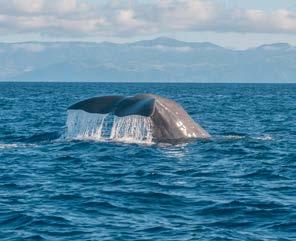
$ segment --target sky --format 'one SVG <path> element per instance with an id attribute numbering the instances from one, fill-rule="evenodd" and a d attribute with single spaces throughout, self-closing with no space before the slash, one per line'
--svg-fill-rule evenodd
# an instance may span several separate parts
<path id="1" fill-rule="evenodd" d="M 0 42 L 45 41 L 90 41 L 99 42 L 103 41 L 122 42 L 128 42 L 146 39 L 150 39 L 162 36 L 170 37 L 185 41 L 210 42 L 226 47 L 236 49 L 244 49 L 270 43 L 285 42 L 296 46 L 296 0 L 290 0 L 108 0 L 0 0 Z"/>

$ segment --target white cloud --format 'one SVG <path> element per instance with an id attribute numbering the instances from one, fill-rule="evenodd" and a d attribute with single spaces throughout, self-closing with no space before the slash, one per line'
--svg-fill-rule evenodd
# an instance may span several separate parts
<path id="1" fill-rule="evenodd" d="M 60 14 L 80 12 L 90 10 L 90 4 L 85 1 L 83 2 L 79 2 L 76 0 L 9 0 L 11 1 L 0 0 L 1 11 L 2 13 L 15 14 L 23 15 L 36 14 Z"/>
<path id="2" fill-rule="evenodd" d="M 162 34 L 166 32 L 209 31 L 217 32 L 258 33 L 285 33 L 296 34 L 296 12 L 288 9 L 279 9 L 269 12 L 258 9 L 250 9 L 228 8 L 213 2 L 204 0 L 153 0 L 143 2 L 139 0 L 120 1 L 116 0 L 109 1 L 104 5 L 84 0 L 0 0 L 0 33 L 5 34 L 17 34 L 21 33 L 28 34 L 36 33 L 41 35 L 70 37 L 75 36 L 135 36 L 151 34 Z"/>

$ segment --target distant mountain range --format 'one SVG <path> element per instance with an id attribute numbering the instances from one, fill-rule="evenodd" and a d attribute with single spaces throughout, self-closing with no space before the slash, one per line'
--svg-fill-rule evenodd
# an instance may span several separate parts
<path id="1" fill-rule="evenodd" d="M 264 83 L 271 82 L 287 83 L 291 82 L 296 83 L 296 47 L 283 43 L 266 45 L 242 51 L 227 49 L 211 43 L 184 42 L 169 38 L 158 38 L 153 40 L 138 41 L 133 43 L 119 44 L 107 42 L 98 43 L 84 42 L 34 42 L 12 43 L 0 43 L 0 81 L 111 81 L 124 82 L 129 81 L 148 82 L 212 82 L 216 83 L 221 82 L 227 83 L 254 82 Z"/>

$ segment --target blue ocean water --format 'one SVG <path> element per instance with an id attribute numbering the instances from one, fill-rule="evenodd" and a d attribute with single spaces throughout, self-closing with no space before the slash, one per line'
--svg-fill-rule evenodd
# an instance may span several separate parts
<path id="1" fill-rule="evenodd" d="M 296 85 L 250 84 L 206 84 L 64 83 L 0 83 L 0 240 L 272 240 L 296 240 Z M 133 95 L 137 93 L 154 93 L 171 98 L 182 104 L 192 117 L 206 129 L 213 137 L 207 141 L 198 140 L 172 145 L 148 145 L 80 140 L 68 140 L 63 138 L 67 115 L 66 110 L 69 105 L 89 97 L 113 94 Z"/>

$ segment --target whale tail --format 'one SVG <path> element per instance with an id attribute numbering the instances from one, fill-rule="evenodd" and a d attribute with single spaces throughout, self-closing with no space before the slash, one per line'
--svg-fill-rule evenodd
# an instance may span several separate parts
<path id="1" fill-rule="evenodd" d="M 197 124 L 179 104 L 172 100 L 153 94 L 139 94 L 132 97 L 116 96 L 107 96 L 91 98 L 77 103 L 68 108 L 69 111 L 76 110 L 85 112 L 81 116 L 81 117 L 73 115 L 75 120 L 71 126 L 75 127 L 80 125 L 84 127 L 94 125 L 94 128 L 86 133 L 100 133 L 96 135 L 100 135 L 102 128 L 104 129 L 104 116 L 100 117 L 101 122 L 94 117 L 86 115 L 94 114 L 103 115 L 114 114 L 114 118 L 113 127 L 118 129 L 112 131 L 114 137 L 122 136 L 138 136 L 143 137 L 142 132 L 138 135 L 136 130 L 148 129 L 143 133 L 149 133 L 149 138 L 152 136 L 154 140 L 166 142 L 172 140 L 196 138 L 209 138 L 210 136 L 201 126 Z"/>
<path id="2" fill-rule="evenodd" d="M 68 106 L 68 110 L 82 110 L 86 112 L 91 113 L 106 114 L 111 112 L 114 111 L 117 105 L 121 100 L 125 99 L 125 97 L 121 96 L 104 96 L 100 97 L 96 97 L 84 100 L 74 104 L 69 107 Z"/>
<path id="3" fill-rule="evenodd" d="M 116 116 L 121 117 L 132 115 L 138 115 L 147 117 L 152 115 L 154 111 L 155 105 L 155 99 L 148 95 L 143 94 L 128 98 L 121 96 L 110 96 L 96 97 L 84 100 L 77 103 L 69 107 L 68 110 L 82 110 L 89 113 L 106 114 L 113 112 Z"/>

